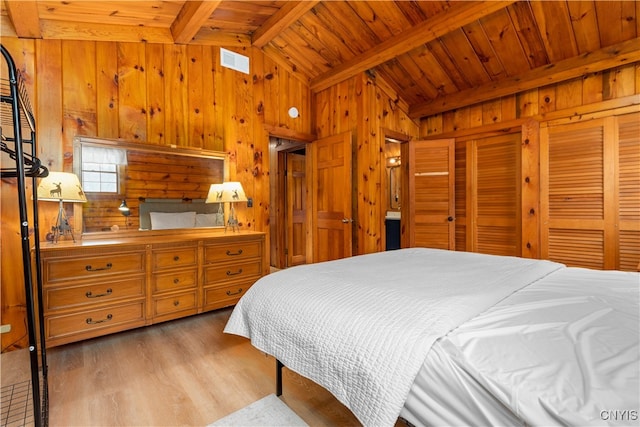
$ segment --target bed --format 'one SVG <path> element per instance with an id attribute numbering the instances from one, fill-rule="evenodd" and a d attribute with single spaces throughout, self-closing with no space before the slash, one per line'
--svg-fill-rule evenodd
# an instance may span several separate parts
<path id="1" fill-rule="evenodd" d="M 249 338 L 255 347 L 271 355 L 291 369 L 325 387 L 367 426 L 391 426 L 400 418 L 413 425 L 637 425 L 640 408 L 638 369 L 640 276 L 636 273 L 579 269 L 548 261 L 421 248 L 409 248 L 290 268 L 261 278 L 235 306 L 224 331 Z"/>

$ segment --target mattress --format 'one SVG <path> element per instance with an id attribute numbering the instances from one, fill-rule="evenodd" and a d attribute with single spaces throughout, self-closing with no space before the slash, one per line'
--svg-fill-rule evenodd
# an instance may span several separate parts
<path id="1" fill-rule="evenodd" d="M 640 398 L 639 367 L 640 363 L 639 328 L 640 275 L 636 273 L 565 268 L 558 270 L 508 297 L 493 307 L 461 325 L 434 344 L 416 378 L 400 416 L 415 425 L 467 426 L 472 425 L 639 425 Z"/>
<path id="2" fill-rule="evenodd" d="M 565 266 L 547 261 L 420 248 L 411 248 L 365 255 L 327 262 L 294 267 L 264 277 L 251 287 L 235 307 L 224 331 L 248 337 L 255 347 L 277 358 L 289 368 L 325 387 L 354 413 L 364 425 L 389 426 L 394 425 L 416 377 L 432 345 L 437 339 L 521 289 Z"/>

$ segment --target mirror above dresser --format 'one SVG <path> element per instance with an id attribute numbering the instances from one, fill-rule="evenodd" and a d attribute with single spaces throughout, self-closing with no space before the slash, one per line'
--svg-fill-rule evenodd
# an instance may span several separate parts
<path id="1" fill-rule="evenodd" d="M 73 169 L 80 179 L 88 201 L 75 207 L 74 214 L 76 222 L 81 218 L 83 238 L 152 229 L 151 217 L 162 218 L 162 228 L 157 221 L 156 228 L 168 229 L 191 228 L 185 221 L 197 217 L 197 227 L 224 227 L 224 220 L 219 221 L 223 208 L 216 203 L 209 204 L 205 203 L 211 184 L 223 182 L 228 174 L 223 152 L 134 143 L 126 141 L 86 137 L 75 137 L 74 143 Z M 156 211 L 164 215 L 155 215 Z"/>

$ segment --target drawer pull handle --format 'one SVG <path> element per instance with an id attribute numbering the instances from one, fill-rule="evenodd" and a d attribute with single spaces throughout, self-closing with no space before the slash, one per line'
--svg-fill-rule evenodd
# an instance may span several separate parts
<path id="1" fill-rule="evenodd" d="M 173 303 L 173 304 L 175 307 L 179 306 L 180 302 L 179 300 L 175 300 Z"/>
<path id="2" fill-rule="evenodd" d="M 243 290 L 242 288 L 239 288 L 237 292 L 226 291 L 226 294 L 229 296 L 241 294 Z"/>
<path id="3" fill-rule="evenodd" d="M 88 271 L 94 272 L 97 271 L 108 270 L 112 268 L 112 263 L 107 263 L 105 267 L 94 268 L 90 265 L 86 265 L 85 269 Z"/>
<path id="4" fill-rule="evenodd" d="M 174 278 L 173 282 L 174 284 L 178 284 L 180 280 L 178 279 L 180 278 Z"/>
<path id="5" fill-rule="evenodd" d="M 178 256 L 174 256 L 173 260 L 177 262 L 178 261 L 180 260 L 180 257 Z"/>
<path id="6" fill-rule="evenodd" d="M 85 294 L 87 298 L 97 298 L 107 296 L 113 293 L 111 288 L 108 288 L 105 293 L 93 295 L 91 291 L 86 292 L 86 294 Z"/>
<path id="7" fill-rule="evenodd" d="M 105 319 L 93 321 L 92 318 L 87 318 L 86 321 L 87 324 L 98 324 L 106 322 L 111 320 L 113 316 L 111 315 L 113 314 L 108 314 Z"/>
<path id="8" fill-rule="evenodd" d="M 242 269 L 241 267 L 238 271 L 234 272 L 230 271 L 231 270 L 226 271 L 226 275 L 228 276 L 232 276 L 237 275 L 242 273 Z"/>
<path id="9" fill-rule="evenodd" d="M 240 249 L 236 252 L 232 252 L 229 250 L 226 251 L 226 255 L 231 256 L 237 256 L 242 254 L 244 250 Z"/>

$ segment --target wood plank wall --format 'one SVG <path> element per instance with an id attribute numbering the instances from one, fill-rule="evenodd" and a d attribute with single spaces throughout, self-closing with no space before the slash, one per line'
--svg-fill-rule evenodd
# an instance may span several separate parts
<path id="1" fill-rule="evenodd" d="M 312 128 L 311 97 L 307 84 L 292 70 L 275 63 L 258 50 L 226 47 L 250 58 L 251 75 L 220 67 L 219 47 L 170 45 L 161 44 L 18 39 L 4 36 L 2 42 L 26 76 L 29 95 L 35 111 L 39 144 L 39 157 L 51 171 L 73 171 L 73 137 L 77 135 L 107 138 L 123 138 L 134 142 L 222 151 L 227 155 L 229 180 L 241 181 L 248 196 L 254 199 L 253 207 L 237 206 L 241 228 L 268 232 L 269 212 L 269 190 L 268 133 L 264 129 L 265 124 L 309 134 Z M 21 264 L 2 256 L 2 321 L 14 325 L 11 333 L 2 335 L 2 351 L 26 346 L 26 333 L 24 327 L 24 295 Z M 15 183 L 2 181 L 2 251 L 20 253 L 18 213 L 12 211 L 16 198 Z M 55 221 L 57 205 L 43 202 L 40 206 L 40 229 L 43 236 Z M 298 108 L 300 115 L 295 121 L 286 114 L 291 105 Z"/>
<path id="2" fill-rule="evenodd" d="M 387 129 L 415 138 L 418 133 L 418 125 L 406 115 L 398 99 L 384 82 L 366 74 L 362 74 L 315 94 L 316 118 L 316 135 L 320 138 L 351 131 L 354 163 L 352 190 L 355 224 L 353 254 L 364 254 L 383 250 L 384 218 L 387 207 L 386 190 L 385 138 L 382 129 Z"/>

